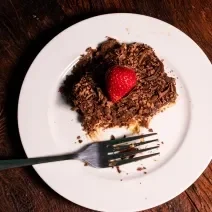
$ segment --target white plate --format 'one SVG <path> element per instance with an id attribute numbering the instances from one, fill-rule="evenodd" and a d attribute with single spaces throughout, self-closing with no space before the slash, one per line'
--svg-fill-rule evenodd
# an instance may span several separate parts
<path id="1" fill-rule="evenodd" d="M 18 115 L 19 128 L 23 146 L 28 157 L 51 155 L 73 151 L 89 141 L 82 130 L 76 114 L 62 101 L 58 89 L 65 76 L 76 62 L 87 47 L 95 47 L 109 36 L 125 42 L 142 42 L 148 44 L 154 48 L 158 56 L 164 60 L 166 71 L 175 70 L 169 74 L 177 77 L 177 89 L 179 97 L 176 105 L 155 117 L 151 124 L 152 128 L 159 133 L 159 137 L 164 143 L 160 148 L 161 156 L 121 167 L 122 173 L 118 174 L 115 169 L 97 169 L 89 167 L 84 167 L 83 163 L 78 161 L 67 161 L 33 166 L 37 172 L 48 185 L 61 195 L 71 201 L 88 208 L 101 211 L 109 211 L 120 212 L 144 210 L 166 202 L 182 192 L 197 179 L 207 166 L 211 158 L 212 141 L 211 143 L 212 103 L 211 93 L 212 87 L 212 69 L 209 61 L 201 49 L 188 37 L 179 30 L 168 24 L 153 18 L 132 14 L 111 14 L 96 17 L 86 20 L 72 26 L 65 30 L 48 43 L 35 59 L 30 68 L 23 84 L 19 100 Z M 126 133 L 126 129 L 112 129 L 99 135 L 100 139 L 108 138 L 111 133 L 115 135 L 122 135 Z M 141 164 L 146 166 L 147 175 L 136 170 Z M 85 140 L 82 144 L 76 143 L 78 134 Z"/>

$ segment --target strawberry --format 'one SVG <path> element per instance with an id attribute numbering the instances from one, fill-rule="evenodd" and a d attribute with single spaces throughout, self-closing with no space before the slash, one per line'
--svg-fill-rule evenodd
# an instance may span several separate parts
<path id="1" fill-rule="evenodd" d="M 114 67 L 110 68 L 106 74 L 106 86 L 109 97 L 111 101 L 115 103 L 116 102 L 118 101 L 130 92 L 135 85 L 136 83 L 136 74 L 134 70 L 130 68 L 122 66 L 112 66 Z"/>

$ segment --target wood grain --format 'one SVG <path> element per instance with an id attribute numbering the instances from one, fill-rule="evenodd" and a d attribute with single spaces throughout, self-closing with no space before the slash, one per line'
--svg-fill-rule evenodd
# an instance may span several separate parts
<path id="1" fill-rule="evenodd" d="M 0 158 L 16 158 L 25 157 L 18 132 L 17 123 L 17 104 L 20 88 L 28 68 L 37 54 L 48 41 L 64 29 L 73 24 L 86 18 L 101 14 L 116 12 L 120 12 L 135 13 L 147 15 L 163 20 L 179 28 L 188 35 L 202 48 L 212 62 L 212 1 L 210 0 L 146 0 L 36 0 L 1 0 L 0 9 Z M 75 212 L 91 211 L 66 200 L 50 189 L 39 177 L 32 168 L 22 168 L 18 169 L 10 170 L 0 172 L 0 212 L 26 212 L 30 211 L 41 212 L 51 211 L 58 212 L 68 211 Z M 180 195 L 172 200 L 160 206 L 146 211 L 147 212 L 191 212 L 195 211 L 204 212 L 212 212 L 212 162 L 198 180 L 184 192 Z"/>

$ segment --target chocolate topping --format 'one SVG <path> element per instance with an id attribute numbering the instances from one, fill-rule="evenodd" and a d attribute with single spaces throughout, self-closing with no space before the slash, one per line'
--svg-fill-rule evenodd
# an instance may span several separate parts
<path id="1" fill-rule="evenodd" d="M 175 103 L 177 96 L 175 83 L 175 79 L 169 76 L 165 73 L 163 64 L 155 54 L 152 48 L 145 44 L 135 43 L 128 44 L 124 43 L 120 43 L 114 39 L 108 38 L 108 40 L 99 45 L 97 49 L 88 48 L 85 55 L 83 55 L 73 69 L 72 74 L 67 76 L 61 88 L 61 92 L 67 103 L 78 112 L 81 118 L 84 129 L 89 134 L 96 131 L 97 128 L 107 128 L 117 126 L 126 126 L 128 127 L 135 122 L 141 126 L 148 127 L 149 122 L 154 115 L 162 110 L 166 106 L 172 103 Z M 113 65 L 119 65 L 131 67 L 136 71 L 137 83 L 133 90 L 125 97 L 116 103 L 109 102 L 105 88 L 105 73 Z"/>

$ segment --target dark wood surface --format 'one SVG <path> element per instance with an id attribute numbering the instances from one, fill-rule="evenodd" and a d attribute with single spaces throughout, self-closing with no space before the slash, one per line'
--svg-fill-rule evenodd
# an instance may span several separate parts
<path id="1" fill-rule="evenodd" d="M 32 61 L 45 44 L 52 38 L 64 29 L 73 24 L 86 18 L 101 14 L 116 12 L 126 12 L 144 14 L 163 20 L 179 28 L 193 39 L 204 51 L 212 62 L 212 0 L 101 0 L 1 0 L 0 3 L 0 159 L 5 158 L 16 158 L 25 157 L 18 132 L 16 115 L 18 96 L 23 79 Z M 39 177 L 32 168 L 20 168 L 17 169 L 0 172 L 0 212 L 27 212 L 31 211 L 40 212 L 52 211 L 57 212 L 69 211 L 73 212 L 90 211 L 64 199 L 48 187 Z M 198 180 L 184 192 L 172 200 L 160 206 L 146 211 L 147 212 L 191 212 L 195 211 L 206 212 L 212 212 L 212 162 Z"/>

